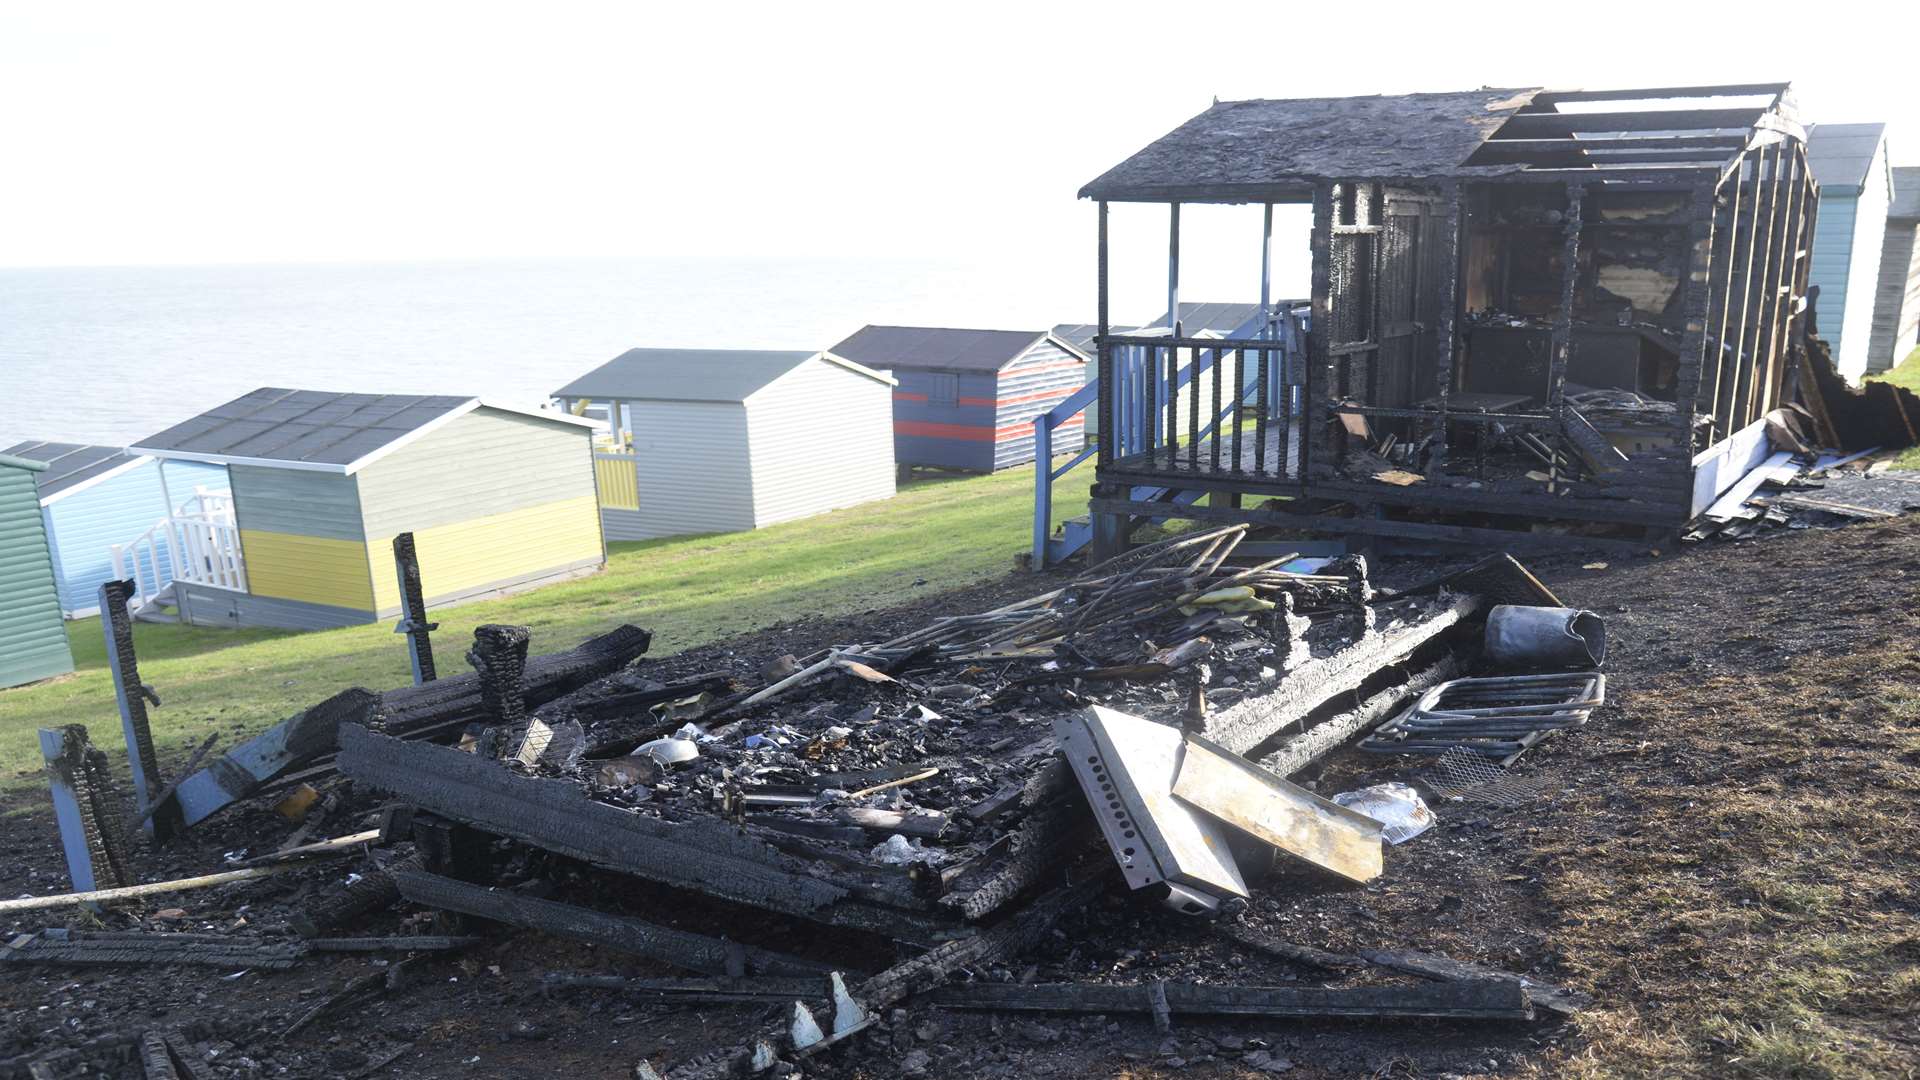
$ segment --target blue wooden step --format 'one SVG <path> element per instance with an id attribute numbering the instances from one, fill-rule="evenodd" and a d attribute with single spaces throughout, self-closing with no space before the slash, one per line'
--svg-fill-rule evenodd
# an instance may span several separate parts
<path id="1" fill-rule="evenodd" d="M 1050 566 L 1077 553 L 1089 544 L 1094 536 L 1090 519 L 1077 518 L 1062 523 L 1056 535 L 1048 539 L 1047 560 Z M 1137 501 L 1165 502 L 1170 506 L 1187 505 L 1197 501 L 1205 492 L 1186 489 L 1169 494 L 1168 488 L 1142 485 L 1132 489 L 1131 498 Z M 1154 523 L 1162 522 L 1175 515 L 1151 518 Z"/>

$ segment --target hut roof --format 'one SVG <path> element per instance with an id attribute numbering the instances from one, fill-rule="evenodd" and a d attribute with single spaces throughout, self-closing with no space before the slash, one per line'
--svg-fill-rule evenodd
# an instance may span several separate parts
<path id="1" fill-rule="evenodd" d="M 868 325 L 834 346 L 830 352 L 874 368 L 971 372 L 996 372 L 1054 334 L 1046 330 L 999 330 L 879 325 Z M 1077 354 L 1081 351 L 1065 340 L 1056 339 L 1056 343 Z"/>
<path id="2" fill-rule="evenodd" d="M 1869 179 L 1870 170 L 1885 136 L 1885 123 L 1858 123 L 1854 124 L 1817 124 L 1811 131 L 1807 143 L 1808 163 L 1824 194 L 1862 194 Z"/>
<path id="3" fill-rule="evenodd" d="M 141 462 L 145 458 L 128 454 L 124 448 L 34 440 L 29 440 L 8 447 L 0 454 L 45 462 L 48 468 L 36 475 L 36 487 L 43 505 Z"/>
<path id="4" fill-rule="evenodd" d="M 1081 197 L 1114 201 L 1296 201 L 1306 199 L 1318 182 L 1348 179 L 1491 178 L 1541 169 L 1622 170 L 1702 168 L 1727 162 L 1746 146 L 1745 134 L 1762 125 L 1799 135 L 1785 82 L 1722 86 L 1591 91 L 1495 88 L 1443 93 L 1219 102 L 1082 187 Z M 1766 104 L 1718 104 L 1714 100 L 1767 98 Z M 1634 139 L 1624 146 L 1606 147 L 1607 139 Z M 1687 108 L 1645 107 L 1654 102 Z"/>
<path id="5" fill-rule="evenodd" d="M 847 358 L 815 351 L 633 348 L 553 392 L 555 397 L 603 400 L 662 400 L 740 402 L 806 362 L 819 358 L 891 385 L 891 378 Z"/>
<path id="6" fill-rule="evenodd" d="M 483 406 L 559 423 L 593 427 L 597 422 L 553 412 L 499 404 L 473 397 L 348 393 L 263 387 L 149 437 L 128 448 L 129 453 L 220 463 L 234 463 L 350 474 L 440 426 Z"/>

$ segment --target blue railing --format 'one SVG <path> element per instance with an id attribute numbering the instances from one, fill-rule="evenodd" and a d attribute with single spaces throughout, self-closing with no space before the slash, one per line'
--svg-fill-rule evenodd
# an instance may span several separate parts
<path id="1" fill-rule="evenodd" d="M 1112 440 L 1113 458 L 1132 455 L 1178 443 L 1179 433 L 1157 423 L 1160 404 L 1177 399 L 1181 391 L 1221 363 L 1222 354 L 1238 352 L 1241 357 L 1239 401 L 1230 400 L 1199 429 L 1196 441 L 1212 438 L 1235 411 L 1249 405 L 1264 405 L 1267 416 L 1297 416 L 1303 404 L 1299 380 L 1288 374 L 1304 370 L 1308 311 L 1304 306 L 1279 310 L 1260 340 L 1264 347 L 1256 352 L 1241 342 L 1223 338 L 1221 349 L 1193 349 L 1191 362 L 1176 367 L 1171 380 L 1161 361 L 1162 349 L 1149 344 L 1111 344 L 1118 390 L 1111 403 L 1112 417 L 1101 417 L 1097 431 L 1089 430 L 1085 447 L 1062 465 L 1053 463 L 1052 432 L 1087 411 L 1099 397 L 1098 377 L 1035 419 L 1035 495 L 1031 567 L 1037 571 L 1073 555 L 1091 539 L 1090 526 L 1069 521 L 1058 538 L 1053 535 L 1052 503 L 1054 483 L 1098 453 L 1100 443 Z M 1151 500 L 1167 494 L 1160 488 L 1141 488 L 1132 493 L 1135 500 Z M 1245 363 L 1249 353 L 1265 356 L 1265 365 Z M 1266 387 L 1266 401 L 1257 400 L 1261 386 Z"/>

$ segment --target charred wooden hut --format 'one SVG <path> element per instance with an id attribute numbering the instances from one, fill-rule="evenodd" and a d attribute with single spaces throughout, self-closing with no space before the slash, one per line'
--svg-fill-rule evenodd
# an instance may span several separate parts
<path id="1" fill-rule="evenodd" d="M 1129 523 L 1152 514 L 1130 494 L 1141 484 L 1220 492 L 1202 515 L 1425 540 L 1528 541 L 1542 519 L 1666 535 L 1687 521 L 1765 454 L 1764 416 L 1793 397 L 1817 191 L 1787 83 L 1607 91 L 1486 90 L 1379 97 L 1221 102 L 1089 183 L 1080 194 L 1099 203 L 1099 322 L 1107 328 L 1108 203 L 1164 203 L 1170 207 L 1170 292 L 1177 294 L 1180 206 L 1186 203 L 1265 204 L 1295 203 L 1312 204 L 1312 291 L 1304 357 L 1270 336 L 1233 340 L 1133 336 L 1104 329 L 1097 337 L 1101 415 L 1149 417 L 1144 441 L 1102 441 L 1093 509 L 1101 549 L 1122 547 Z M 1198 381 L 1198 395 L 1142 401 L 1160 381 L 1116 379 L 1115 356 L 1138 348 Z M 1257 390 L 1241 393 L 1206 352 L 1233 352 L 1256 371 Z M 1284 509 L 1240 509 L 1240 494 L 1282 497 Z"/>

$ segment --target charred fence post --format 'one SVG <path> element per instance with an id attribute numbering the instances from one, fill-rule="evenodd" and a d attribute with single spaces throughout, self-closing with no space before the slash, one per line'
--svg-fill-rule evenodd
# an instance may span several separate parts
<path id="1" fill-rule="evenodd" d="M 145 828 L 161 843 L 183 828 L 177 804 L 161 807 L 147 814 L 161 786 L 146 708 L 147 701 L 159 706 L 159 696 L 140 680 L 132 633 L 132 620 L 126 604 L 136 589 L 132 580 L 107 581 L 99 587 L 99 602 L 108 666 L 113 678 L 130 764 L 137 811 L 145 816 Z"/>
<path id="2" fill-rule="evenodd" d="M 104 754 L 91 748 L 85 726 L 75 724 L 56 729 L 40 729 L 38 735 L 49 778 L 56 821 L 74 890 L 84 892 L 129 884 L 124 847 L 118 825 L 123 815 L 114 804 Z"/>
<path id="3" fill-rule="evenodd" d="M 420 569 L 412 532 L 403 532 L 393 537 L 392 546 L 403 610 L 401 620 L 395 625 L 395 633 L 407 636 L 414 685 L 422 685 L 437 678 L 430 637 L 430 632 L 438 628 L 438 624 L 428 621 L 421 581 Z"/>

